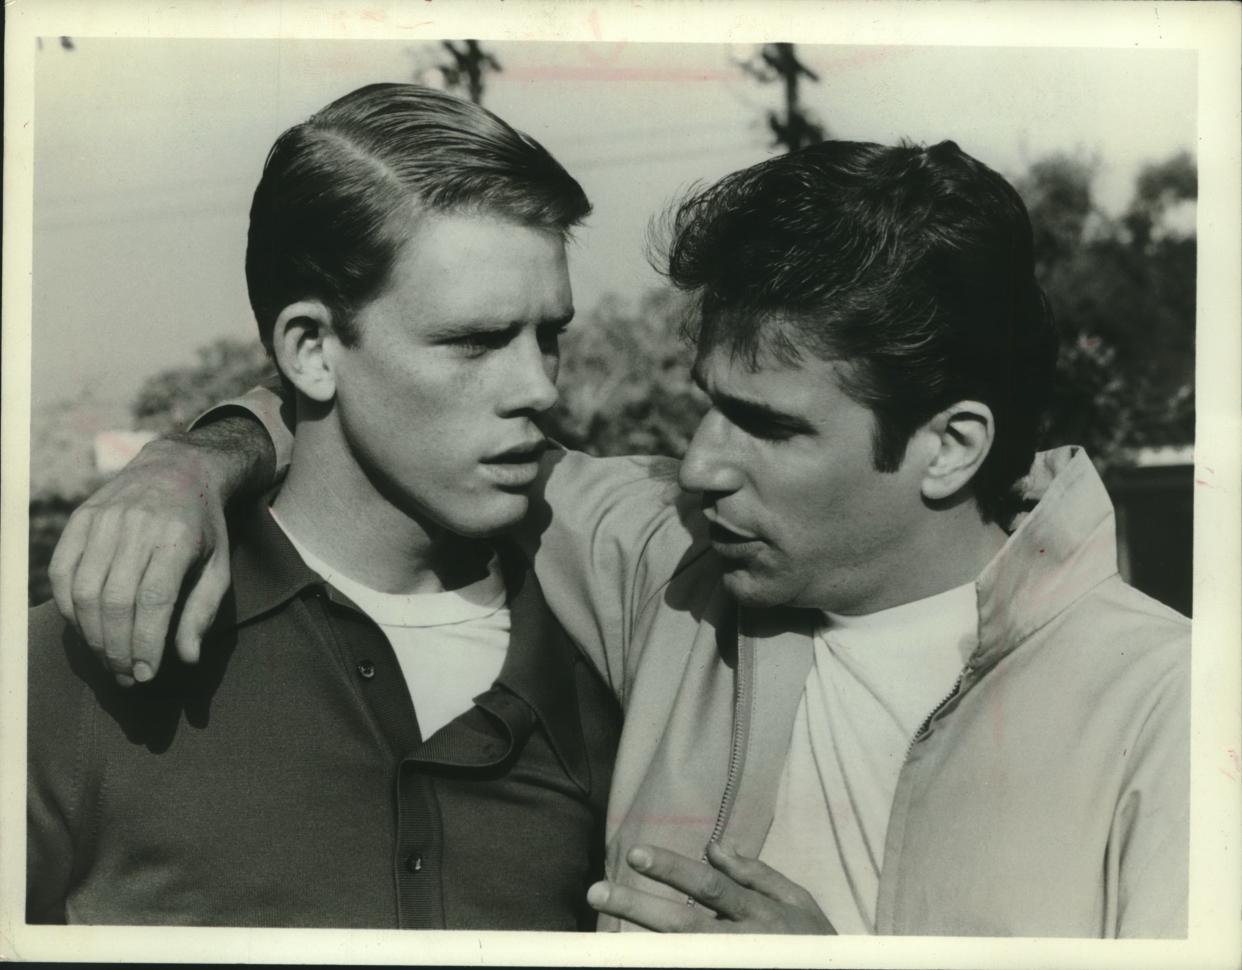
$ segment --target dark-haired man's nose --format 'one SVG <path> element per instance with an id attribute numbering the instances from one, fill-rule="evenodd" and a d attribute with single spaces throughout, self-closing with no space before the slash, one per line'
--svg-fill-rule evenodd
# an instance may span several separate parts
<path id="1" fill-rule="evenodd" d="M 690 492 L 719 495 L 732 493 L 741 487 L 744 477 L 730 446 L 730 423 L 713 408 L 705 414 L 697 428 L 680 467 L 679 482 L 683 489 Z"/>

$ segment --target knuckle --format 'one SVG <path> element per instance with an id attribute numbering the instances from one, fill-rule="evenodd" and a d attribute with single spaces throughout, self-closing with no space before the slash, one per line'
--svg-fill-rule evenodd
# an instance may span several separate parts
<path id="1" fill-rule="evenodd" d="M 66 529 L 71 527 L 75 529 L 83 527 L 94 515 L 97 509 L 90 498 L 87 501 L 77 506 L 70 514 L 66 522 Z"/>
<path id="2" fill-rule="evenodd" d="M 158 584 L 144 584 L 137 591 L 135 599 L 137 605 L 142 608 L 155 609 L 170 605 L 173 601 L 173 596 L 165 586 Z"/>
<path id="3" fill-rule="evenodd" d="M 126 587 L 123 581 L 115 578 L 110 578 L 99 592 L 99 609 L 105 614 L 114 615 L 129 611 L 134 609 L 134 591 L 132 586 Z"/>
<path id="4" fill-rule="evenodd" d="M 79 572 L 75 577 L 71 590 L 72 598 L 79 607 L 92 608 L 97 605 L 99 594 L 99 587 Z"/>
<path id="5" fill-rule="evenodd" d="M 133 607 L 133 600 L 129 597 L 115 591 L 105 591 L 99 600 L 99 608 L 105 616 L 114 617 L 121 616 L 129 613 Z"/>
<path id="6" fill-rule="evenodd" d="M 121 514 L 121 529 L 131 536 L 149 537 L 153 532 L 158 532 L 161 525 L 152 513 L 144 508 L 132 506 L 123 510 Z"/>
<path id="7" fill-rule="evenodd" d="M 175 549 L 196 553 L 204 548 L 205 542 L 201 531 L 195 528 L 188 522 L 180 518 L 169 520 L 165 527 L 165 534 L 168 544 Z"/>
<path id="8" fill-rule="evenodd" d="M 739 855 L 734 856 L 733 865 L 738 872 L 750 877 L 759 876 L 770 869 L 765 864 L 756 859 Z"/>
<path id="9" fill-rule="evenodd" d="M 188 538 L 194 531 L 186 517 L 180 514 L 172 514 L 161 521 L 162 528 L 171 536 L 181 539 Z"/>

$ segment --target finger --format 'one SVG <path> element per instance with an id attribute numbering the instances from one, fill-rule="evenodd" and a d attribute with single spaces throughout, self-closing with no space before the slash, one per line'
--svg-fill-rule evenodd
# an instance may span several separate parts
<path id="1" fill-rule="evenodd" d="M 739 855 L 733 847 L 709 842 L 707 853 L 708 860 L 711 865 L 738 884 L 779 902 L 797 906 L 803 905 L 811 896 L 805 889 L 776 870 L 756 859 Z"/>
<path id="2" fill-rule="evenodd" d="M 72 586 L 76 573 L 76 569 L 83 553 L 91 524 L 89 515 L 79 508 L 70 517 L 58 541 L 49 564 L 48 573 L 55 602 L 64 619 L 80 630 L 73 599 Z"/>
<path id="3" fill-rule="evenodd" d="M 137 530 L 122 528 L 114 556 L 101 592 L 99 612 L 102 624 L 103 649 L 109 668 L 117 673 L 130 673 L 133 667 L 132 636 L 136 602 L 139 584 L 147 568 L 151 553 L 151 546 L 142 540 Z"/>
<path id="4" fill-rule="evenodd" d="M 196 580 L 183 608 L 176 635 L 176 646 L 179 655 L 185 663 L 196 663 L 200 656 L 202 638 L 213 622 L 221 602 L 229 587 L 230 577 L 228 557 L 218 549 Z"/>
<path id="5" fill-rule="evenodd" d="M 723 917 L 731 919 L 743 918 L 751 912 L 745 897 L 749 893 L 726 874 L 715 868 L 672 851 L 646 845 L 633 847 L 627 854 L 627 860 L 633 868 L 649 878 L 679 890 Z"/>
<path id="6" fill-rule="evenodd" d="M 169 635 L 171 621 L 183 580 L 193 561 L 193 551 L 181 542 L 159 546 L 151 557 L 137 592 L 133 626 L 133 641 L 134 677 L 140 681 L 151 680 L 158 672 Z"/>
<path id="7" fill-rule="evenodd" d="M 108 663 L 104 653 L 103 624 L 100 613 L 102 590 L 113 560 L 119 535 L 119 517 L 105 513 L 98 513 L 92 517 L 90 530 L 85 542 L 84 550 L 75 570 L 71 590 L 75 615 L 83 638 L 100 659 Z"/>
<path id="8" fill-rule="evenodd" d="M 645 892 L 607 882 L 597 882 L 587 892 L 587 901 L 595 910 L 658 932 L 707 932 L 723 928 L 701 910 L 695 909 L 683 903 L 660 898 Z"/>

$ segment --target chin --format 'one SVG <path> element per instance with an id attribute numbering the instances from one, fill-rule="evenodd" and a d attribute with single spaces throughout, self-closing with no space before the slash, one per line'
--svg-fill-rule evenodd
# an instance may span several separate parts
<path id="1" fill-rule="evenodd" d="M 492 537 L 504 533 L 517 526 L 525 517 L 529 509 L 530 500 L 525 496 L 517 495 L 505 495 L 498 498 L 492 498 L 479 504 L 487 507 L 471 509 L 469 514 L 445 523 L 446 527 L 455 533 L 466 538 L 480 539 Z"/>
<path id="2" fill-rule="evenodd" d="M 724 572 L 723 583 L 728 593 L 741 605 L 748 608 L 768 608 L 788 605 L 790 594 L 773 581 L 759 577 L 744 569 L 737 569 Z"/>

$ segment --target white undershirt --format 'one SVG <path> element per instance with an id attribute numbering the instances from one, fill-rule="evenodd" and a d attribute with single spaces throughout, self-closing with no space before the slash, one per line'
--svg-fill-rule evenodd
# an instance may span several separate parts
<path id="1" fill-rule="evenodd" d="M 796 716 L 790 748 L 779 785 L 775 817 L 759 858 L 808 890 L 839 933 L 874 933 L 878 887 L 886 833 L 898 777 L 912 738 L 931 711 L 948 695 L 977 642 L 977 609 L 973 582 L 938 595 L 865 616 L 829 615 L 814 637 L 814 660 Z"/>
<path id="2" fill-rule="evenodd" d="M 303 546 L 272 509 L 272 515 L 307 566 L 358 606 L 386 635 L 394 651 L 410 694 L 424 739 L 472 707 L 474 697 L 490 688 L 501 670 L 509 644 L 510 620 L 505 586 L 497 558 L 493 555 L 486 577 L 462 589 L 436 593 L 393 594 L 376 591 L 339 572 Z"/>

